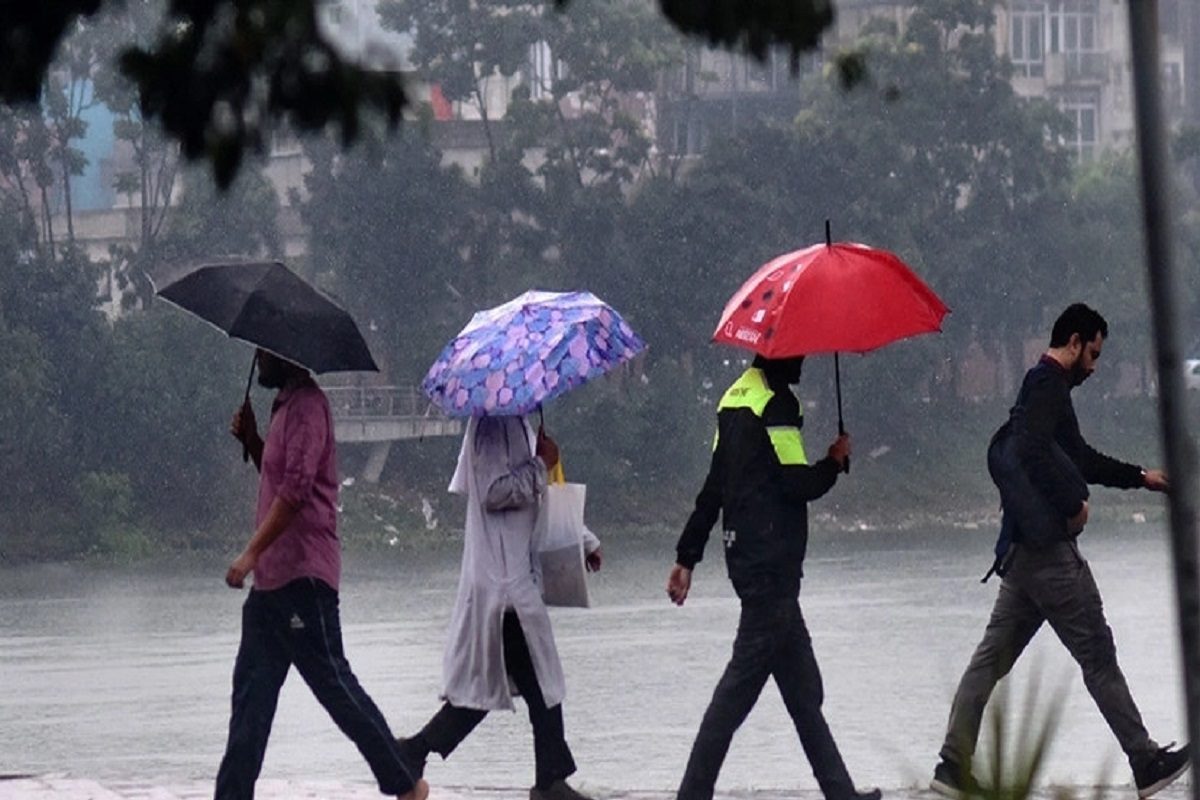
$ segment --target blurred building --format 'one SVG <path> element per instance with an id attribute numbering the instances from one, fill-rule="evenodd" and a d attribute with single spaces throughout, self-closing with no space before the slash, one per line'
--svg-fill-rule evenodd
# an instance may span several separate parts
<path id="1" fill-rule="evenodd" d="M 1127 0 L 1008 0 L 997 7 L 997 48 L 1011 59 L 1014 68 L 1013 87 L 1022 95 L 1048 98 L 1074 122 L 1075 133 L 1073 145 L 1082 160 L 1089 160 L 1101 149 L 1131 147 L 1134 136 L 1134 116 Z M 1180 17 L 1185 11 L 1183 0 L 1161 0 L 1160 7 L 1163 36 L 1162 42 L 1164 107 L 1175 123 L 1183 118 L 1185 43 Z"/>
<path id="2" fill-rule="evenodd" d="M 1047 98 L 1074 122 L 1073 138 L 1069 142 L 1081 160 L 1089 160 L 1106 148 L 1126 149 L 1132 145 L 1134 125 L 1127 0 L 1001 0 L 995 4 L 996 19 L 995 32 L 997 52 L 1012 61 L 1014 90 L 1021 96 Z M 1188 69 L 1197 70 L 1197 38 L 1194 32 L 1194 4 L 1184 0 L 1159 0 L 1162 43 L 1164 106 L 1174 123 L 1198 117 L 1195 101 L 1187 114 Z M 842 0 L 838 5 L 835 41 L 849 41 L 869 18 L 883 16 L 903 26 L 909 3 L 868 0 Z"/>
<path id="3" fill-rule="evenodd" d="M 1047 98 L 1075 123 L 1070 144 L 1082 160 L 1089 160 L 1104 149 L 1131 147 L 1133 134 L 1133 107 L 1128 27 L 1128 0 L 1001 0 L 996 5 L 996 52 L 1012 60 L 1014 89 L 1022 96 Z M 793 75 L 785 53 L 772 53 L 763 64 L 736 54 L 693 46 L 682 69 L 664 76 L 657 126 L 660 146 L 667 152 L 690 156 L 702 152 L 714 133 L 736 129 L 740 120 L 759 114 L 774 114 L 786 119 L 795 113 L 802 101 L 802 77 L 821 66 L 820 54 L 804 58 Z M 1200 40 L 1196 4 L 1187 0 L 1160 0 L 1164 106 L 1174 122 L 1200 122 Z M 834 27 L 826 37 L 827 49 L 851 43 L 868 20 L 883 17 L 902 29 L 913 6 L 912 0 L 838 0 Z"/>
<path id="4" fill-rule="evenodd" d="M 823 64 L 819 53 L 803 56 L 794 72 L 788 55 L 782 51 L 771 51 L 764 63 L 743 55 L 692 43 L 687 48 L 684 62 L 679 68 L 668 71 L 661 76 L 655 123 L 658 145 L 662 152 L 687 158 L 700 155 L 714 136 L 735 132 L 743 122 L 768 116 L 783 120 L 792 119 L 802 106 L 804 78 Z"/>
<path id="5" fill-rule="evenodd" d="M 1132 142 L 1133 114 L 1126 0 L 999 0 L 996 6 L 996 51 L 1012 60 L 1014 89 L 1023 96 L 1048 98 L 1074 121 L 1071 144 L 1083 161 L 1106 148 L 1127 148 Z M 694 43 L 687 45 L 683 64 L 660 75 L 657 92 L 631 93 L 625 104 L 655 141 L 658 153 L 677 157 L 684 165 L 701 154 L 715 135 L 733 131 L 746 120 L 768 116 L 790 120 L 803 105 L 805 79 L 824 65 L 822 53 L 805 56 L 793 66 L 785 52 L 773 52 L 764 62 Z M 378 69 L 404 73 L 411 98 L 428 112 L 430 134 L 447 164 L 457 164 L 468 177 L 477 176 L 489 153 L 491 141 L 503 136 L 509 101 L 515 89 L 524 85 L 533 99 L 548 98 L 565 69 L 545 43 L 530 45 L 525 64 L 512 75 L 481 75 L 477 99 L 449 100 L 438 85 L 419 81 L 409 60 L 414 34 L 386 29 L 378 13 L 378 0 L 322 0 L 319 20 L 343 56 Z M 113 114 L 99 106 L 89 110 L 88 134 L 79 144 L 90 165 L 70 186 L 76 239 L 95 257 L 103 258 L 112 246 L 136 245 L 143 221 L 140 191 L 115 189 L 117 178 L 136 169 L 129 146 L 112 135 Z M 1194 1 L 1160 0 L 1165 104 L 1174 121 L 1200 122 L 1200 41 Z M 281 199 L 280 226 L 287 258 L 302 256 L 307 250 L 306 233 L 292 199 L 305 196 L 304 176 L 310 168 L 300 141 L 285 132 L 273 137 L 265 173 Z M 913 0 L 838 0 L 836 24 L 825 39 L 831 48 L 853 41 L 866 22 L 881 15 L 903 28 Z M 568 122 L 582 111 L 579 99 L 569 95 L 559 103 Z M 177 202 L 185 188 L 176 181 L 166 190 L 170 203 Z M 535 167 L 541 155 L 535 147 L 527 154 L 527 164 Z"/>

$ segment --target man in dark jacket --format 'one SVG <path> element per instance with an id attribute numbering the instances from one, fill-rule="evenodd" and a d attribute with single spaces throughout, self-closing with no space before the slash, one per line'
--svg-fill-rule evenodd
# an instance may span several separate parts
<path id="1" fill-rule="evenodd" d="M 754 705 L 768 677 L 774 677 L 826 800 L 878 800 L 880 792 L 857 793 L 822 714 L 823 687 L 809 636 L 797 601 L 807 540 L 807 503 L 831 489 L 850 454 L 850 440 L 844 433 L 828 448 L 828 456 L 809 466 L 801 437 L 802 418 L 799 403 L 788 386 L 799 381 L 803 358 L 770 360 L 761 357 L 726 391 L 718 410 L 718 430 L 709 472 L 677 547 L 677 561 L 669 576 L 667 590 L 671 601 L 682 606 L 689 592 L 693 567 L 701 560 L 711 529 L 721 515 L 728 574 L 743 605 L 732 657 L 706 711 L 678 793 L 678 800 L 711 800 L 717 777 L 733 736 Z"/>
<path id="2" fill-rule="evenodd" d="M 1012 544 L 997 556 L 1003 580 L 986 630 L 956 691 L 944 743 L 930 788 L 956 800 L 970 789 L 972 761 L 984 708 L 997 682 L 1006 675 L 1041 625 L 1047 621 L 1083 670 L 1085 684 L 1131 764 L 1139 797 L 1147 798 L 1179 777 L 1189 766 L 1188 748 L 1161 748 L 1149 737 L 1117 661 L 1113 638 L 1104 616 L 1101 597 L 1087 562 L 1075 542 L 1089 516 L 1087 484 L 1167 491 L 1166 474 L 1116 460 L 1091 448 L 1081 435 L 1069 392 L 1093 374 L 1108 330 L 1103 317 L 1083 303 L 1067 307 L 1053 326 L 1049 349 L 1026 375 L 1008 420 L 989 445 L 989 467 L 1001 493 L 1004 510 L 1003 527 Z"/>

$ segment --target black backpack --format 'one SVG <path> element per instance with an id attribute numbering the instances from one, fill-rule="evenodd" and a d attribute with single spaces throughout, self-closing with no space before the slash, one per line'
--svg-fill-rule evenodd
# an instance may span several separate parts
<path id="1" fill-rule="evenodd" d="M 1000 428 L 990 441 L 988 449 L 988 465 L 989 473 L 1000 494 L 1002 514 L 1001 527 L 994 550 L 995 558 L 992 566 L 981 582 L 986 582 L 993 573 L 1004 577 L 1013 551 L 1013 544 L 1021 544 L 1036 548 L 1073 538 L 1067 527 L 1068 520 L 1052 506 L 1040 489 L 1033 484 L 1020 460 L 1018 452 L 1019 435 L 1011 421 Z M 1087 484 L 1077 466 L 1057 443 L 1051 443 L 1051 454 L 1059 468 L 1068 475 L 1085 501 L 1089 495 Z"/>

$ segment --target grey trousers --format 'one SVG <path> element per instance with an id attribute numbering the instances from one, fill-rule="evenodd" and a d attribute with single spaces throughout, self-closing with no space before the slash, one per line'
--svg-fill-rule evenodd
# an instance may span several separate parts
<path id="1" fill-rule="evenodd" d="M 969 766 L 976 746 L 984 709 L 998 681 L 1005 676 L 1044 621 L 1048 623 L 1082 669 L 1085 685 L 1132 765 L 1137 767 L 1153 756 L 1158 746 L 1149 736 L 1117 662 L 1113 635 L 1105 619 L 1101 596 L 1088 564 L 1073 541 L 1059 543 L 1040 549 L 1017 546 L 1009 569 L 1002 582 L 986 631 L 961 679 L 953 701 L 941 758 L 959 766 Z"/>

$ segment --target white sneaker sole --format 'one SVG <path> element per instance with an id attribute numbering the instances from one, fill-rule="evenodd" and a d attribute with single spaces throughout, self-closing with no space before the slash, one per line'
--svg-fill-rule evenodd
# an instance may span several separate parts
<path id="1" fill-rule="evenodd" d="M 1190 759 L 1173 773 L 1142 789 L 1138 789 L 1137 793 L 1139 800 L 1145 800 L 1168 786 L 1184 774 L 1191 766 Z"/>
<path id="2" fill-rule="evenodd" d="M 935 778 L 929 783 L 929 788 L 936 793 L 950 800 L 964 800 L 966 794 L 962 791 Z"/>

